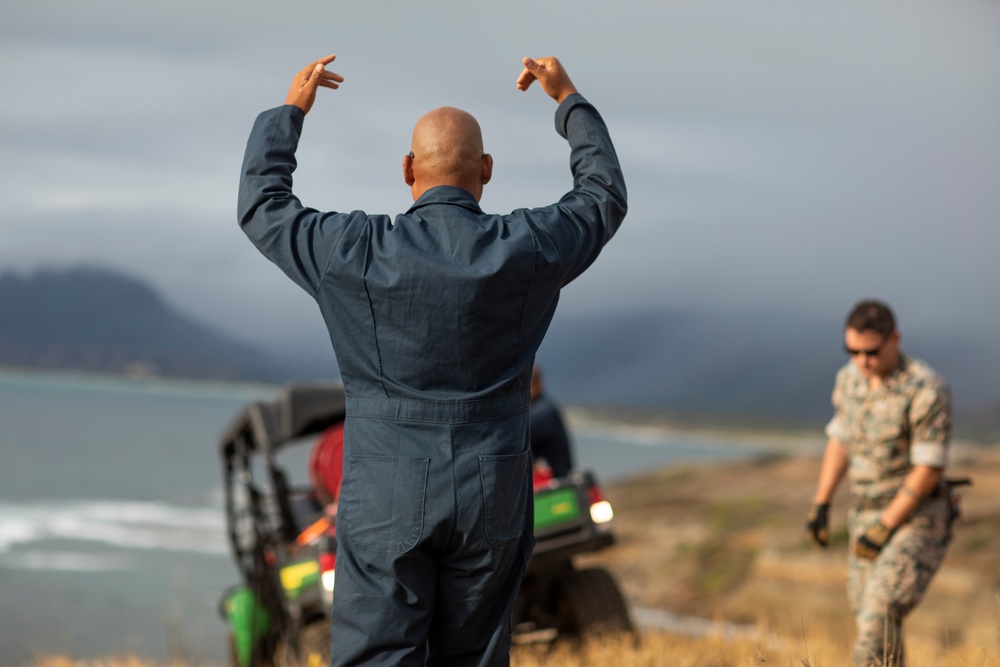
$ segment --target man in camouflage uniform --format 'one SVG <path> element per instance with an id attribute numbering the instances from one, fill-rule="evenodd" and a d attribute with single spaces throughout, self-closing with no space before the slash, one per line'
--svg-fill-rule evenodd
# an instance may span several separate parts
<path id="1" fill-rule="evenodd" d="M 857 666 L 905 665 L 902 632 L 902 620 L 918 604 L 942 561 L 951 538 L 951 504 L 942 474 L 947 461 L 951 424 L 951 399 L 947 384 L 927 365 L 902 353 L 900 339 L 891 310 L 884 303 L 863 300 L 851 311 L 845 326 L 845 349 L 852 361 L 838 371 L 833 396 L 834 416 L 826 428 L 828 440 L 807 529 L 811 538 L 821 546 L 827 546 L 829 501 L 846 472 L 854 502 L 848 513 L 849 547 L 848 596 L 858 629 L 852 657 Z"/>

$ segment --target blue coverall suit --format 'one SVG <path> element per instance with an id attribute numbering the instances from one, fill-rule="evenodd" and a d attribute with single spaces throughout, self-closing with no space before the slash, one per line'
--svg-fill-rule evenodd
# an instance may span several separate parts
<path id="1" fill-rule="evenodd" d="M 560 289 L 586 269 L 619 227 L 626 213 L 626 190 L 615 151 L 601 116 L 580 94 L 573 94 L 558 105 L 555 128 L 570 144 L 574 188 L 555 205 L 498 215 L 484 213 L 469 191 L 442 185 L 426 191 L 407 212 L 394 218 L 360 212 L 322 212 L 304 207 L 292 193 L 292 175 L 304 113 L 290 104 L 264 112 L 257 118 L 247 145 L 240 185 L 238 218 L 242 228 L 259 250 L 316 299 L 328 328 L 346 392 L 344 479 L 338 513 L 338 559 L 333 611 L 333 665 L 509 665 L 510 615 L 522 575 L 534 544 L 528 415 L 530 378 L 535 355 L 555 311 Z"/>

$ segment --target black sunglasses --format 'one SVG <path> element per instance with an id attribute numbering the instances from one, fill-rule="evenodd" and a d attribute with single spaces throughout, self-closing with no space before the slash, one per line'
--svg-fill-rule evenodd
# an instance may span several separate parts
<path id="1" fill-rule="evenodd" d="M 878 356 L 888 340 L 886 337 L 877 347 L 868 349 L 855 349 L 848 347 L 845 343 L 844 350 L 849 356 L 853 357 L 862 355 L 866 357 L 876 357 Z"/>

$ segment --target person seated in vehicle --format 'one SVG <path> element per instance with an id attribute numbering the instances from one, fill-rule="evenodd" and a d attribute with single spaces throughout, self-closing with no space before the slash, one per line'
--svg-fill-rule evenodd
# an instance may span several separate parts
<path id="1" fill-rule="evenodd" d="M 322 505 L 324 513 L 332 519 L 336 516 L 343 474 L 344 422 L 339 422 L 324 431 L 311 450 L 308 464 L 309 478 L 318 502 Z"/>
<path id="2" fill-rule="evenodd" d="M 540 367 L 537 363 L 533 368 L 530 387 L 530 444 L 536 472 L 536 479 L 546 477 L 545 468 L 551 477 L 560 478 L 568 475 L 574 464 L 569 436 L 557 404 L 548 397 L 544 390 L 544 382 Z"/>

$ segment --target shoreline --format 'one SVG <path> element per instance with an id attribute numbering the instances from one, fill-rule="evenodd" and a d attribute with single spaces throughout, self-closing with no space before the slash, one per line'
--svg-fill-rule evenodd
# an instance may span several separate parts
<path id="1" fill-rule="evenodd" d="M 818 456 L 789 456 L 748 460 L 703 462 L 650 470 L 604 486 L 605 495 L 615 506 L 615 544 L 606 550 L 578 558 L 577 567 L 605 566 L 619 583 L 637 622 L 651 631 L 664 630 L 689 636 L 757 634 L 753 641 L 764 641 L 773 628 L 834 628 L 833 641 L 844 643 L 852 627 L 845 596 L 846 543 L 836 538 L 825 551 L 810 547 L 801 528 L 818 468 Z M 954 475 L 971 474 L 976 484 L 965 492 L 964 515 L 944 564 L 924 600 L 907 622 L 910 637 L 946 638 L 955 645 L 980 646 L 985 650 L 1000 650 L 1000 638 L 995 634 L 1000 579 L 995 571 L 995 554 L 1000 552 L 1000 447 L 977 447 L 952 468 Z M 843 488 L 833 502 L 831 529 L 835 536 L 843 531 L 848 499 Z M 190 647 L 195 628 L 177 626 L 175 640 Z M 210 629 L 212 646 L 223 646 L 223 628 Z"/>
<path id="2" fill-rule="evenodd" d="M 633 419 L 628 416 L 612 416 L 587 408 L 565 406 L 564 415 L 569 431 L 585 431 L 591 434 L 625 434 L 628 439 L 656 444 L 681 437 L 719 441 L 735 447 L 750 446 L 773 451 L 777 454 L 798 454 L 805 455 L 822 453 L 827 441 L 824 431 L 825 424 L 819 424 L 813 427 L 795 425 L 781 426 L 734 422 L 712 423 L 708 420 L 688 420 L 657 415 L 651 415 L 644 418 Z M 951 447 L 955 453 L 972 452 L 993 447 L 1000 446 L 1000 439 L 959 437 L 951 439 Z"/>

